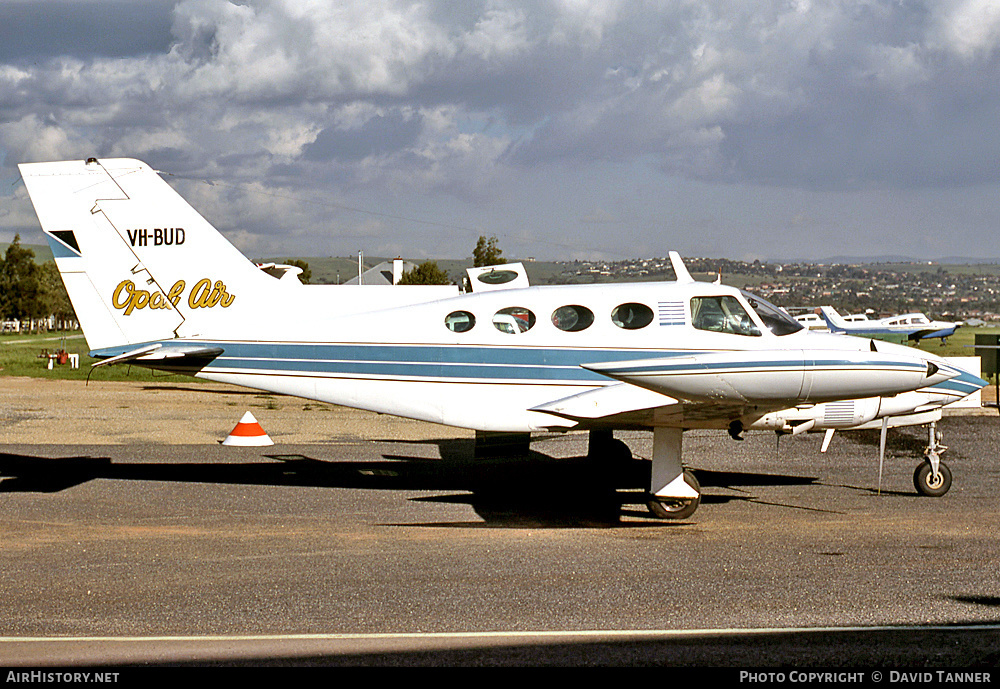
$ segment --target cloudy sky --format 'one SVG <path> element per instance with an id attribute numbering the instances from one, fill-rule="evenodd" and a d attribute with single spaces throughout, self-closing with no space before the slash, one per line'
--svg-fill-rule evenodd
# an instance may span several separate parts
<path id="1" fill-rule="evenodd" d="M 922 258 L 965 256 L 1000 257 L 1000 4 L 993 0 L 814 0 L 694 1 L 583 0 L 403 2 L 380 0 L 0 0 L 0 241 L 19 231 L 26 242 L 43 242 L 15 166 L 19 162 L 101 157 L 136 157 L 171 175 L 171 184 L 249 256 L 400 255 L 416 259 L 468 257 L 478 235 L 497 235 L 507 256 L 553 259 L 661 256 L 672 248 L 688 255 L 752 259 L 901 254 Z"/>

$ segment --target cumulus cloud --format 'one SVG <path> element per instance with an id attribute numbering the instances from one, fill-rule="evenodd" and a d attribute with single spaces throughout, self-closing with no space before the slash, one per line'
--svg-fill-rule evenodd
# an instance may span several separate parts
<path id="1" fill-rule="evenodd" d="M 941 49 L 952 52 L 966 61 L 990 58 L 1000 43 L 1000 6 L 989 0 L 946 0 L 934 5 L 933 15 L 935 24 L 931 37 Z"/>
<path id="2" fill-rule="evenodd" d="M 279 208 L 262 190 L 359 202 L 383 196 L 387 207 L 418 195 L 441 200 L 427 212 L 471 214 L 509 202 L 544 205 L 546 191 L 566 205 L 564 218 L 579 217 L 564 179 L 587 180 L 603 198 L 588 207 L 611 205 L 611 188 L 641 170 L 664 181 L 838 193 L 997 185 L 1000 13 L 990 0 L 897 1 L 773 0 L 750 4 L 728 0 L 626 2 L 622 0 L 482 0 L 466 3 L 292 0 L 62 0 L 40 3 L 24 1 L 0 5 L 0 153 L 7 178 L 19 161 L 100 156 L 135 156 L 180 175 L 248 185 L 241 194 L 202 198 L 248 237 L 284 233 L 292 216 L 299 228 L 320 228 L 330 213 L 301 206 Z M 631 172 L 618 180 L 596 180 L 607 165 Z M 560 233 L 588 225 L 563 219 Z M 507 223 L 500 214 L 467 223 Z"/>

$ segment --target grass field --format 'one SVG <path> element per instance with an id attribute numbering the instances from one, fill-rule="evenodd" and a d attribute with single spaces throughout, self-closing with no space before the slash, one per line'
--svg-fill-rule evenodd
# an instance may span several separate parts
<path id="1" fill-rule="evenodd" d="M 985 334 L 1000 335 L 1000 327 L 963 327 L 958 329 L 954 335 L 948 338 L 946 343 L 942 344 L 940 339 L 930 339 L 921 341 L 919 348 L 927 352 L 947 357 L 964 357 L 975 356 L 974 347 L 976 334 Z"/>
<path id="2" fill-rule="evenodd" d="M 152 371 L 140 367 L 123 365 L 103 367 L 92 371 L 90 366 L 98 360 L 88 356 L 88 346 L 82 334 L 78 332 L 49 333 L 38 335 L 10 334 L 0 335 L 0 376 L 21 376 L 65 380 L 86 380 L 89 374 L 92 380 L 133 381 L 149 381 L 166 377 L 178 380 L 196 380 L 190 377 Z M 69 353 L 79 354 L 80 365 L 78 369 L 72 369 L 68 363 L 61 365 L 54 362 L 51 371 L 47 367 L 47 358 L 42 356 L 42 352 L 55 353 L 62 349 Z"/>

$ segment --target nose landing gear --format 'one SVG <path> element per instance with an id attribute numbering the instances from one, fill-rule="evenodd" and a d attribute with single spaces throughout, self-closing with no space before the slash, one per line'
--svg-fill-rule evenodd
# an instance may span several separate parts
<path id="1" fill-rule="evenodd" d="M 916 468 L 913 478 L 915 489 L 921 494 L 932 497 L 940 497 L 947 493 L 952 483 L 952 475 L 948 466 L 940 460 L 940 455 L 948 448 L 939 442 L 941 437 L 936 428 L 936 422 L 930 422 L 928 444 L 924 451 L 926 460 Z"/>

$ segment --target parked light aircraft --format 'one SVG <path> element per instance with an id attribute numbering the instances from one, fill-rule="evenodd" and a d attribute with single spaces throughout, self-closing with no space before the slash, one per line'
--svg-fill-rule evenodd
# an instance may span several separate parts
<path id="1" fill-rule="evenodd" d="M 960 323 L 945 321 L 933 321 L 921 313 L 910 313 L 874 320 L 863 316 L 843 317 L 836 310 L 829 306 L 822 306 L 819 310 L 821 315 L 826 322 L 831 332 L 840 333 L 864 337 L 877 337 L 885 335 L 905 335 L 908 340 L 916 341 L 932 338 L 942 338 L 942 343 L 960 327 Z"/>
<path id="2" fill-rule="evenodd" d="M 808 331 L 781 310 L 741 289 L 693 280 L 677 254 L 670 253 L 678 279 L 674 282 L 509 288 L 460 293 L 457 287 L 304 286 L 274 266 L 258 267 L 240 253 L 147 165 L 134 159 L 21 164 L 20 171 L 97 364 L 130 363 L 278 393 L 481 431 L 511 432 L 591 430 L 591 456 L 615 456 L 624 445 L 610 436 L 615 429 L 652 429 L 653 447 L 648 505 L 654 516 L 686 519 L 700 504 L 700 486 L 681 461 L 684 429 L 721 428 L 737 439 L 744 430 L 766 429 L 786 433 L 855 427 L 871 421 L 937 409 L 986 385 L 984 380 L 933 355 L 898 345 Z M 952 478 L 933 451 L 918 470 L 917 487 L 926 494 L 943 494 Z"/>

